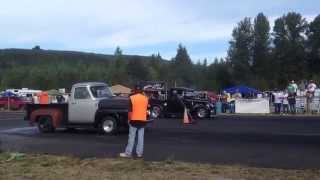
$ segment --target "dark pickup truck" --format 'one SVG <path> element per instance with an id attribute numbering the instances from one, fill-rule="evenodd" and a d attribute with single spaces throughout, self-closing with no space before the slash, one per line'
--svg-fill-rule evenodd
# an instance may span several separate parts
<path id="1" fill-rule="evenodd" d="M 183 117 L 184 109 L 187 108 L 192 116 L 199 119 L 208 118 L 214 117 L 215 113 L 215 105 L 211 102 L 209 98 L 202 97 L 200 93 L 192 89 L 183 87 L 175 87 L 177 88 L 172 88 L 168 91 L 156 89 L 148 88 L 144 91 L 149 97 L 149 102 L 151 111 L 155 114 L 155 117 L 161 116 L 170 117 Z"/>

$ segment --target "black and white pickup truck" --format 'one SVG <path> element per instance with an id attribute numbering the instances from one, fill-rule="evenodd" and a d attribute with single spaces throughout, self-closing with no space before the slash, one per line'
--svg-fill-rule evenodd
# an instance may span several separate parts
<path id="1" fill-rule="evenodd" d="M 107 84 L 98 82 L 89 82 L 85 83 L 79 83 L 72 86 L 71 93 L 68 103 L 60 104 L 28 104 L 26 107 L 26 113 L 25 120 L 29 121 L 31 125 L 37 124 L 40 131 L 45 133 L 52 132 L 57 128 L 75 128 L 92 127 L 106 134 L 114 134 L 118 132 L 121 127 L 128 128 L 128 114 L 130 107 L 130 103 L 129 98 L 119 97 L 114 96 Z"/>

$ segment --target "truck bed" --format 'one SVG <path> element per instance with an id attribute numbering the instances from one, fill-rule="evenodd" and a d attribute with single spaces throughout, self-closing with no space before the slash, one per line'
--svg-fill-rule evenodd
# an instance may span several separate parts
<path id="1" fill-rule="evenodd" d="M 67 103 L 64 103 L 60 104 L 27 104 L 25 108 L 26 110 L 25 120 L 30 120 L 30 116 L 33 111 L 39 109 L 47 109 L 52 108 L 61 110 L 63 114 L 63 123 L 69 122 L 68 121 L 68 105 Z"/>

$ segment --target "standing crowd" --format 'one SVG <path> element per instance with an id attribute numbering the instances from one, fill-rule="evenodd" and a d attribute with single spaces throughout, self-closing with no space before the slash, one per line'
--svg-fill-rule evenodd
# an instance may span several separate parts
<path id="1" fill-rule="evenodd" d="M 283 113 L 284 114 L 290 114 L 288 113 L 295 114 L 297 111 L 296 104 L 298 95 L 299 96 L 305 96 L 307 101 L 306 104 L 307 105 L 306 110 L 308 113 L 310 110 L 310 103 L 313 102 L 313 98 L 314 98 L 317 87 L 316 83 L 312 80 L 309 81 L 306 85 L 302 82 L 299 86 L 296 84 L 294 80 L 292 80 L 289 84 L 285 90 L 281 91 L 277 89 L 272 93 L 275 111 L 273 111 L 277 114 Z"/>

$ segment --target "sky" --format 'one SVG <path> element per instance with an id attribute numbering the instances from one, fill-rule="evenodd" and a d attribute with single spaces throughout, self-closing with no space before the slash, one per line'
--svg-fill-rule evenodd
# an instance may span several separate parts
<path id="1" fill-rule="evenodd" d="M 30 49 L 38 44 L 43 49 L 81 51 L 108 54 L 113 54 L 117 45 L 123 50 L 124 54 L 149 55 L 160 52 L 161 56 L 167 59 L 174 57 L 179 43 L 185 45 L 194 63 L 207 57 L 209 63 L 216 57 L 226 57 L 232 30 L 240 21 L 246 17 L 254 18 L 259 12 L 263 12 L 269 19 L 271 24 L 277 18 L 291 11 L 301 13 L 309 22 L 320 13 L 320 0 L 314 0 L 240 0 L 123 0 L 0 0 L 0 48 L 23 48 Z"/>

